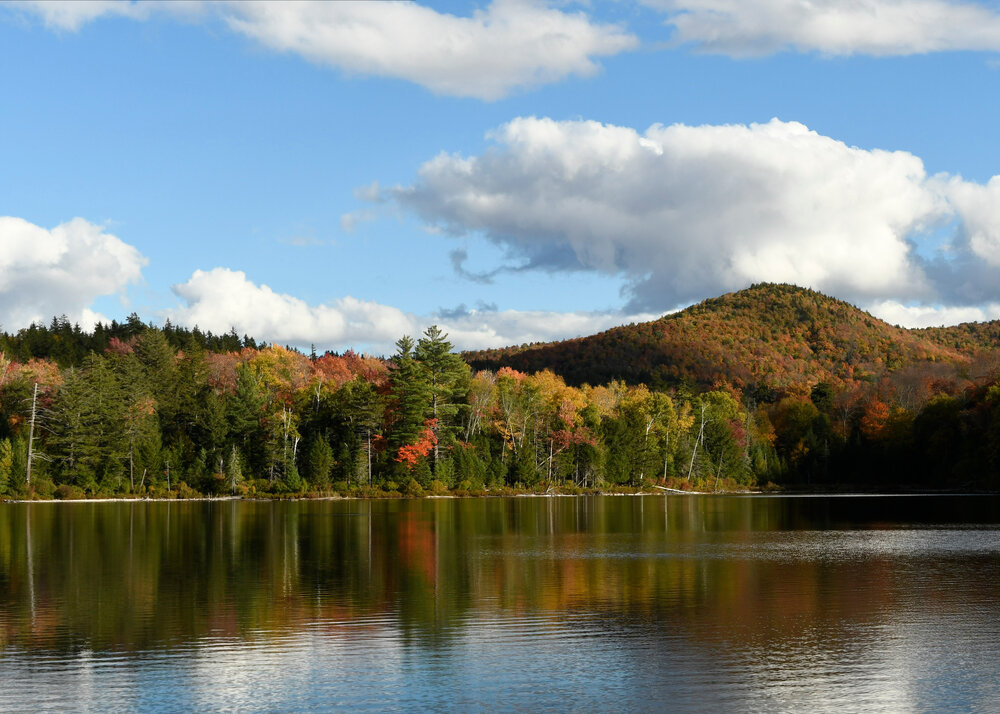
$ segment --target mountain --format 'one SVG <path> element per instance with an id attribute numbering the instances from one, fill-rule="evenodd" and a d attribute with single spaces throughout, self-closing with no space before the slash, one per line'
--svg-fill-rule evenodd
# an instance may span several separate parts
<path id="1" fill-rule="evenodd" d="M 615 379 L 664 387 L 687 383 L 707 388 L 723 382 L 763 397 L 776 393 L 800 392 L 823 380 L 836 388 L 874 379 L 887 373 L 915 367 L 933 372 L 942 365 L 953 367 L 971 364 L 976 352 L 1000 346 L 1000 322 L 918 330 L 895 327 L 846 302 L 810 290 L 786 284 L 755 284 L 749 288 L 705 301 L 654 321 L 617 327 L 592 336 L 557 342 L 464 353 L 464 357 L 474 369 L 496 369 L 505 366 L 529 373 L 549 368 L 573 384 L 601 384 Z"/>
<path id="2" fill-rule="evenodd" d="M 1000 320 L 993 321 L 964 323 L 955 326 L 926 328 L 912 330 L 913 333 L 924 337 L 939 345 L 972 354 L 1000 349 Z"/>

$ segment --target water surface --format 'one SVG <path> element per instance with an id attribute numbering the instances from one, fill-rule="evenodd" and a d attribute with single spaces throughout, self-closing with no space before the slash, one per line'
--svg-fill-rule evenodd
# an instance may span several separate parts
<path id="1" fill-rule="evenodd" d="M 995 497 L 728 497 L 674 496 L 373 501 L 0 504 L 0 710 L 84 709 L 437 709 L 775 711 L 975 711 L 993 709 L 1000 698 L 1000 503 Z"/>

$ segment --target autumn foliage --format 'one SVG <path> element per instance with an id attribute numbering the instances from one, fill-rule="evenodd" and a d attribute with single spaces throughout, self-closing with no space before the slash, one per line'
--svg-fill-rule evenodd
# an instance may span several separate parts
<path id="1" fill-rule="evenodd" d="M 135 317 L 85 333 L 61 320 L 0 336 L 0 495 L 45 495 L 61 485 L 86 494 L 301 493 L 383 488 L 412 494 L 452 487 L 462 493 L 494 488 L 612 488 L 653 484 L 685 489 L 750 488 L 768 483 L 885 488 L 900 484 L 946 487 L 995 487 L 1000 464 L 1000 357 L 990 346 L 1000 331 L 989 325 L 913 331 L 887 325 L 845 303 L 793 286 L 759 285 L 642 325 L 623 326 L 589 338 L 466 355 L 474 368 L 453 353 L 446 334 L 432 326 L 419 339 L 402 338 L 391 358 L 345 353 L 311 354 L 238 336 L 145 325 Z M 30 435 L 32 482 L 26 484 Z"/>
<path id="2" fill-rule="evenodd" d="M 411 470 L 418 463 L 420 459 L 426 457 L 433 449 L 438 442 L 437 437 L 434 430 L 437 425 L 437 419 L 429 419 L 424 422 L 425 428 L 420 434 L 418 439 L 415 443 L 402 446 L 399 450 L 396 459 L 397 462 L 405 464 Z"/>

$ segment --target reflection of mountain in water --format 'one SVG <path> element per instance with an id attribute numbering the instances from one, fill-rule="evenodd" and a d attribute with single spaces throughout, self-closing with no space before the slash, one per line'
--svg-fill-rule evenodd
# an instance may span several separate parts
<path id="1" fill-rule="evenodd" d="M 0 652 L 8 672 L 29 671 L 33 657 L 64 658 L 75 664 L 133 653 L 127 662 L 191 654 L 183 666 L 229 681 L 226 666 L 299 682 L 306 666 L 317 688 L 331 687 L 313 667 L 339 668 L 340 683 L 385 674 L 378 686 L 415 676 L 474 674 L 486 689 L 510 677 L 527 685 L 550 668 L 556 691 L 576 681 L 580 706 L 598 706 L 592 677 L 622 701 L 638 704 L 636 687 L 671 686 L 679 702 L 698 703 L 697 687 L 726 681 L 731 704 L 744 701 L 751 689 L 769 701 L 777 681 L 760 668 L 766 665 L 785 678 L 839 681 L 855 668 L 882 676 L 928 654 L 924 635 L 935 637 L 935 653 L 1000 645 L 1000 594 L 996 589 L 996 531 L 967 527 L 976 521 L 997 525 L 997 499 L 978 497 L 750 498 L 666 497 L 531 498 L 407 501 L 130 503 L 5 505 L 0 510 Z M 301 701 L 274 700 L 272 706 L 297 708 Z"/>
<path id="2" fill-rule="evenodd" d="M 417 501 L 122 503 L 9 505 L 0 510 L 3 557 L 3 605 L 6 645 L 130 650 L 187 641 L 210 635 L 236 637 L 295 628 L 315 620 L 338 622 L 376 613 L 391 614 L 402 628 L 448 635 L 448 626 L 476 611 L 650 615 L 694 606 L 721 620 L 820 609 L 809 582 L 832 571 L 848 582 L 883 557 L 976 557 L 977 538 L 952 534 L 961 541 L 935 553 L 927 536 L 914 540 L 913 531 L 836 532 L 819 539 L 812 530 L 881 527 L 953 521 L 948 506 L 962 505 L 961 519 L 998 520 L 994 498 L 795 498 L 600 497 L 596 498 Z M 866 574 L 865 599 L 888 573 L 883 567 Z M 825 599 L 858 595 L 857 588 L 844 593 L 822 592 Z M 788 594 L 790 580 L 804 585 Z"/>

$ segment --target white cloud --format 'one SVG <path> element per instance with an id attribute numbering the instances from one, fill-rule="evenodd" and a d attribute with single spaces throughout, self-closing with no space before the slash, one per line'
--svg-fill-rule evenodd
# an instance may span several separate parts
<path id="1" fill-rule="evenodd" d="M 48 29 L 76 32 L 84 25 L 101 18 L 118 17 L 141 21 L 149 19 L 153 13 L 168 14 L 177 17 L 195 17 L 201 14 L 209 5 L 198 0 L 171 0 L 167 2 L 120 0 L 23 0 L 9 3 L 8 7 L 19 9 L 39 16 Z"/>
<path id="2" fill-rule="evenodd" d="M 89 308 L 96 298 L 123 292 L 127 286 L 140 281 L 142 268 L 148 263 L 137 249 L 105 231 L 104 227 L 77 218 L 48 230 L 16 217 L 0 217 L 0 312 L 4 329 L 15 329 L 36 321 L 47 322 L 52 316 L 65 314 L 73 321 L 79 321 L 82 327 L 90 328 L 95 319 L 104 319 Z"/>
<path id="3" fill-rule="evenodd" d="M 186 305 L 165 312 L 164 316 L 177 323 L 223 333 L 235 327 L 238 333 L 273 342 L 303 346 L 313 344 L 323 349 L 361 349 L 391 355 L 396 340 L 405 334 L 417 337 L 430 323 L 439 325 L 458 349 L 485 348 L 587 335 L 624 322 L 652 319 L 658 315 L 628 315 L 618 312 L 567 313 L 476 310 L 452 312 L 446 315 L 417 316 L 387 305 L 344 297 L 323 305 L 309 305 L 303 300 L 250 281 L 244 273 L 219 267 L 209 271 L 197 270 L 186 283 L 174 286 L 174 291 Z"/>
<path id="4" fill-rule="evenodd" d="M 994 176 L 987 184 L 983 185 L 965 181 L 957 177 L 949 180 L 942 190 L 948 197 L 955 210 L 963 217 L 965 236 L 973 253 L 982 258 L 990 265 L 1000 267 L 1000 176 Z"/>
<path id="5" fill-rule="evenodd" d="M 517 118 L 491 134 L 497 145 L 477 157 L 441 155 L 423 164 L 413 185 L 392 191 L 397 201 L 453 234 L 482 233 L 531 267 L 552 270 L 592 270 L 625 278 L 634 310 L 662 310 L 761 281 L 791 282 L 864 302 L 890 296 L 900 300 L 929 299 L 934 291 L 907 238 L 949 216 L 952 210 L 936 181 L 928 181 L 921 160 L 912 154 L 853 148 L 792 122 L 722 126 L 654 126 L 641 134 L 630 128 L 583 121 Z"/>
<path id="6" fill-rule="evenodd" d="M 55 0 L 49 1 L 37 0 L 11 3 L 10 7 L 18 8 L 37 14 L 48 28 L 76 32 L 81 26 L 101 17 L 113 16 L 126 17 L 134 19 L 146 19 L 149 13 L 150 5 L 112 0 Z"/>
<path id="7" fill-rule="evenodd" d="M 437 93 L 495 100 L 520 87 L 530 87 L 560 80 L 570 75 L 589 76 L 599 69 L 593 57 L 613 55 L 637 46 L 637 39 L 616 26 L 593 24 L 584 13 L 567 13 L 525 0 L 497 0 L 468 18 L 445 14 L 414 3 L 326 2 L 284 2 L 234 3 L 229 6 L 227 22 L 235 30 L 277 50 L 294 52 L 308 59 L 359 74 L 401 78 L 424 86 Z"/>
<path id="8" fill-rule="evenodd" d="M 885 300 L 873 303 L 865 308 L 871 314 L 891 324 L 912 328 L 931 327 L 953 325 L 965 322 L 981 322 L 1000 318 L 1000 302 L 981 306 L 948 306 L 906 305 L 894 300 Z"/>
<path id="9" fill-rule="evenodd" d="M 345 297 L 327 305 L 311 306 L 299 298 L 275 292 L 268 286 L 255 284 L 242 272 L 219 267 L 209 271 L 196 270 L 187 282 L 174 286 L 173 290 L 187 305 L 166 312 L 166 316 L 175 322 L 221 333 L 228 332 L 233 326 L 240 333 L 271 341 L 301 345 L 313 343 L 350 346 L 358 343 L 390 345 L 401 335 L 414 332 L 415 321 L 411 316 L 395 308 Z"/>
<path id="10" fill-rule="evenodd" d="M 814 51 L 830 55 L 906 55 L 929 52 L 971 50 L 1000 51 L 1000 12 L 992 5 L 952 0 L 644 0 L 645 4 L 656 7 L 669 13 L 667 22 L 676 29 L 676 41 L 695 44 L 701 50 L 735 56 L 763 55 L 783 50 Z"/>
<path id="11" fill-rule="evenodd" d="M 615 55 L 638 46 L 638 38 L 615 25 L 593 23 L 585 13 L 549 8 L 534 0 L 497 0 L 468 17 L 455 16 L 415 3 L 293 1 L 227 2 L 121 2 L 80 0 L 73 2 L 21 2 L 17 7 L 40 16 L 48 28 L 75 31 L 88 22 L 113 15 L 144 21 L 154 14 L 198 16 L 211 14 L 221 18 L 233 30 L 277 51 L 296 53 L 306 59 L 359 75 L 388 77 L 412 81 L 438 94 L 497 100 L 520 88 L 529 88 L 575 76 L 589 77 L 600 70 L 597 58 Z"/>
<path id="12" fill-rule="evenodd" d="M 347 233 L 353 233 L 356 229 L 359 223 L 374 221 L 376 217 L 374 212 L 366 210 L 361 210 L 342 214 L 340 218 L 340 225 L 342 230 Z"/>
<path id="13" fill-rule="evenodd" d="M 473 310 L 464 315 L 451 317 L 431 316 L 425 320 L 425 324 L 437 324 L 450 335 L 451 340 L 459 349 L 482 349 L 536 342 L 544 342 L 590 335 L 623 324 L 648 321 L 660 317 L 662 313 L 627 314 L 621 311 L 587 311 L 567 312 L 506 310 L 502 311 L 481 311 Z"/>

